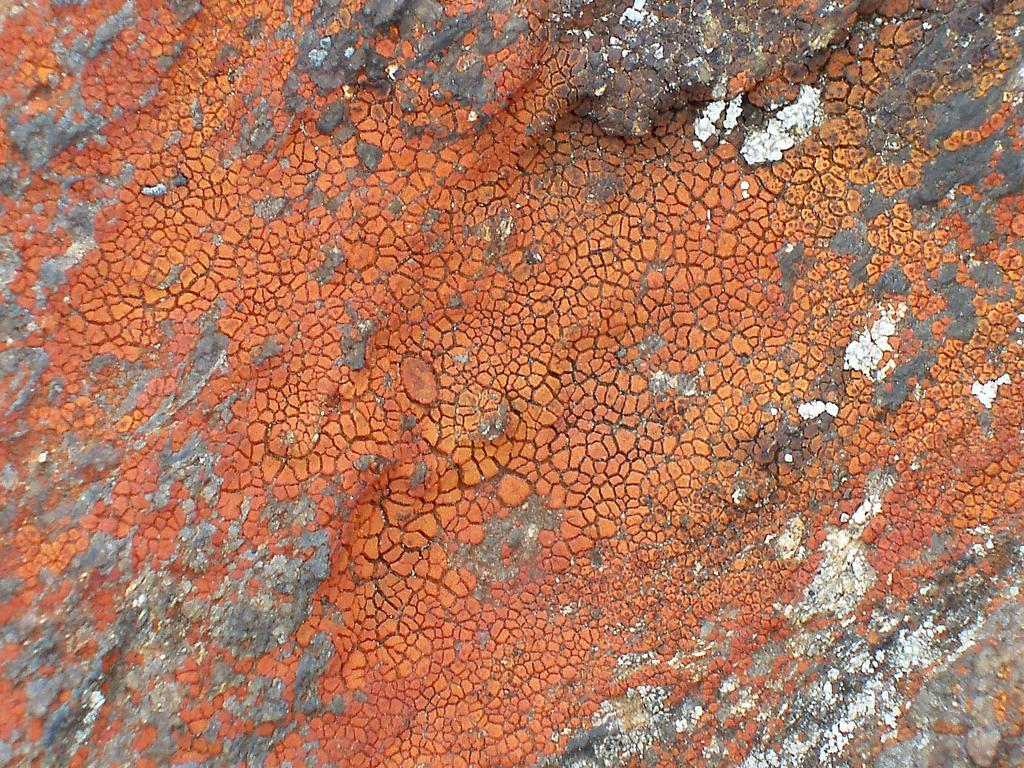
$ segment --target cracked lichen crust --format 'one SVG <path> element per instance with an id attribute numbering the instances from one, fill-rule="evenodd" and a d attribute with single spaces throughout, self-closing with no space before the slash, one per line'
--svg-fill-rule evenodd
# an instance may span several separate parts
<path id="1" fill-rule="evenodd" d="M 344 0 L 261 1 L 0 3 L 0 698 L 0 763 L 18 766 L 322 766 L 420 768 L 703 766 L 888 768 L 913 762 L 1019 768 L 1024 709 L 1019 664 L 1024 476 L 1024 4 L 1021 0 L 710 3 Z"/>

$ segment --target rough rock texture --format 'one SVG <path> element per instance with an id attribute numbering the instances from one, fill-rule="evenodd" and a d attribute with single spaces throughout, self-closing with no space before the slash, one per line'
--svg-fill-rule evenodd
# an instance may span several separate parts
<path id="1" fill-rule="evenodd" d="M 1024 76 L 1022 0 L 785 1 L 299 0 L 278 4 L 217 0 L 0 2 L 0 699 L 0 765 L 542 767 L 654 766 L 1019 768 L 1024 762 Z"/>

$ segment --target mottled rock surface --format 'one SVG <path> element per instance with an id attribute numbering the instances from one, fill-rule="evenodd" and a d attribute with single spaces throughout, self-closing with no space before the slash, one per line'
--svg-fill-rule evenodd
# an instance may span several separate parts
<path id="1" fill-rule="evenodd" d="M 573 768 L 648 766 L 1019 768 L 1024 760 L 1024 6 L 1022 0 L 753 0 L 689 2 L 580 0 L 297 0 L 279 4 L 209 0 L 0 0 L 0 688 L 0 765 Z"/>

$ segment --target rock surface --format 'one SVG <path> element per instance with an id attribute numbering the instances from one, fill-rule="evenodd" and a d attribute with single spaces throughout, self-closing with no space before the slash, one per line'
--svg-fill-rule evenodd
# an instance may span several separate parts
<path id="1" fill-rule="evenodd" d="M 488 768 L 1021 766 L 1024 762 L 1024 42 L 1022 0 L 753 0 L 689 2 L 578 0 L 300 0 L 276 5 L 211 0 L 0 2 L 0 689 L 0 766 L 379 766 Z"/>

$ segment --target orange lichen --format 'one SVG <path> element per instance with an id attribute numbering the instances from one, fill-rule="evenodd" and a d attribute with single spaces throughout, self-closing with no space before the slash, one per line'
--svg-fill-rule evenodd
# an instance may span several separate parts
<path id="1" fill-rule="evenodd" d="M 437 382 L 430 365 L 424 361 L 416 358 L 410 358 L 403 361 L 401 367 L 401 379 L 408 395 L 411 399 L 421 404 L 430 404 L 437 398 Z"/>
<path id="2" fill-rule="evenodd" d="M 999 643 L 1022 571 L 1024 339 L 1022 5 L 939 2 L 744 2 L 679 28 L 691 4 L 584 2 L 572 17 L 547 3 L 131 3 L 0 7 L 0 295 L 0 355 L 2 620 L 0 741 L 15 763 L 429 766 L 797 764 L 802 753 L 867 765 L 932 722 L 918 694 L 959 649 Z M 931 723 L 935 738 L 957 735 L 956 750 L 1008 767 L 1020 752 L 1021 701 L 1016 683 L 994 696 L 992 722 Z"/>

